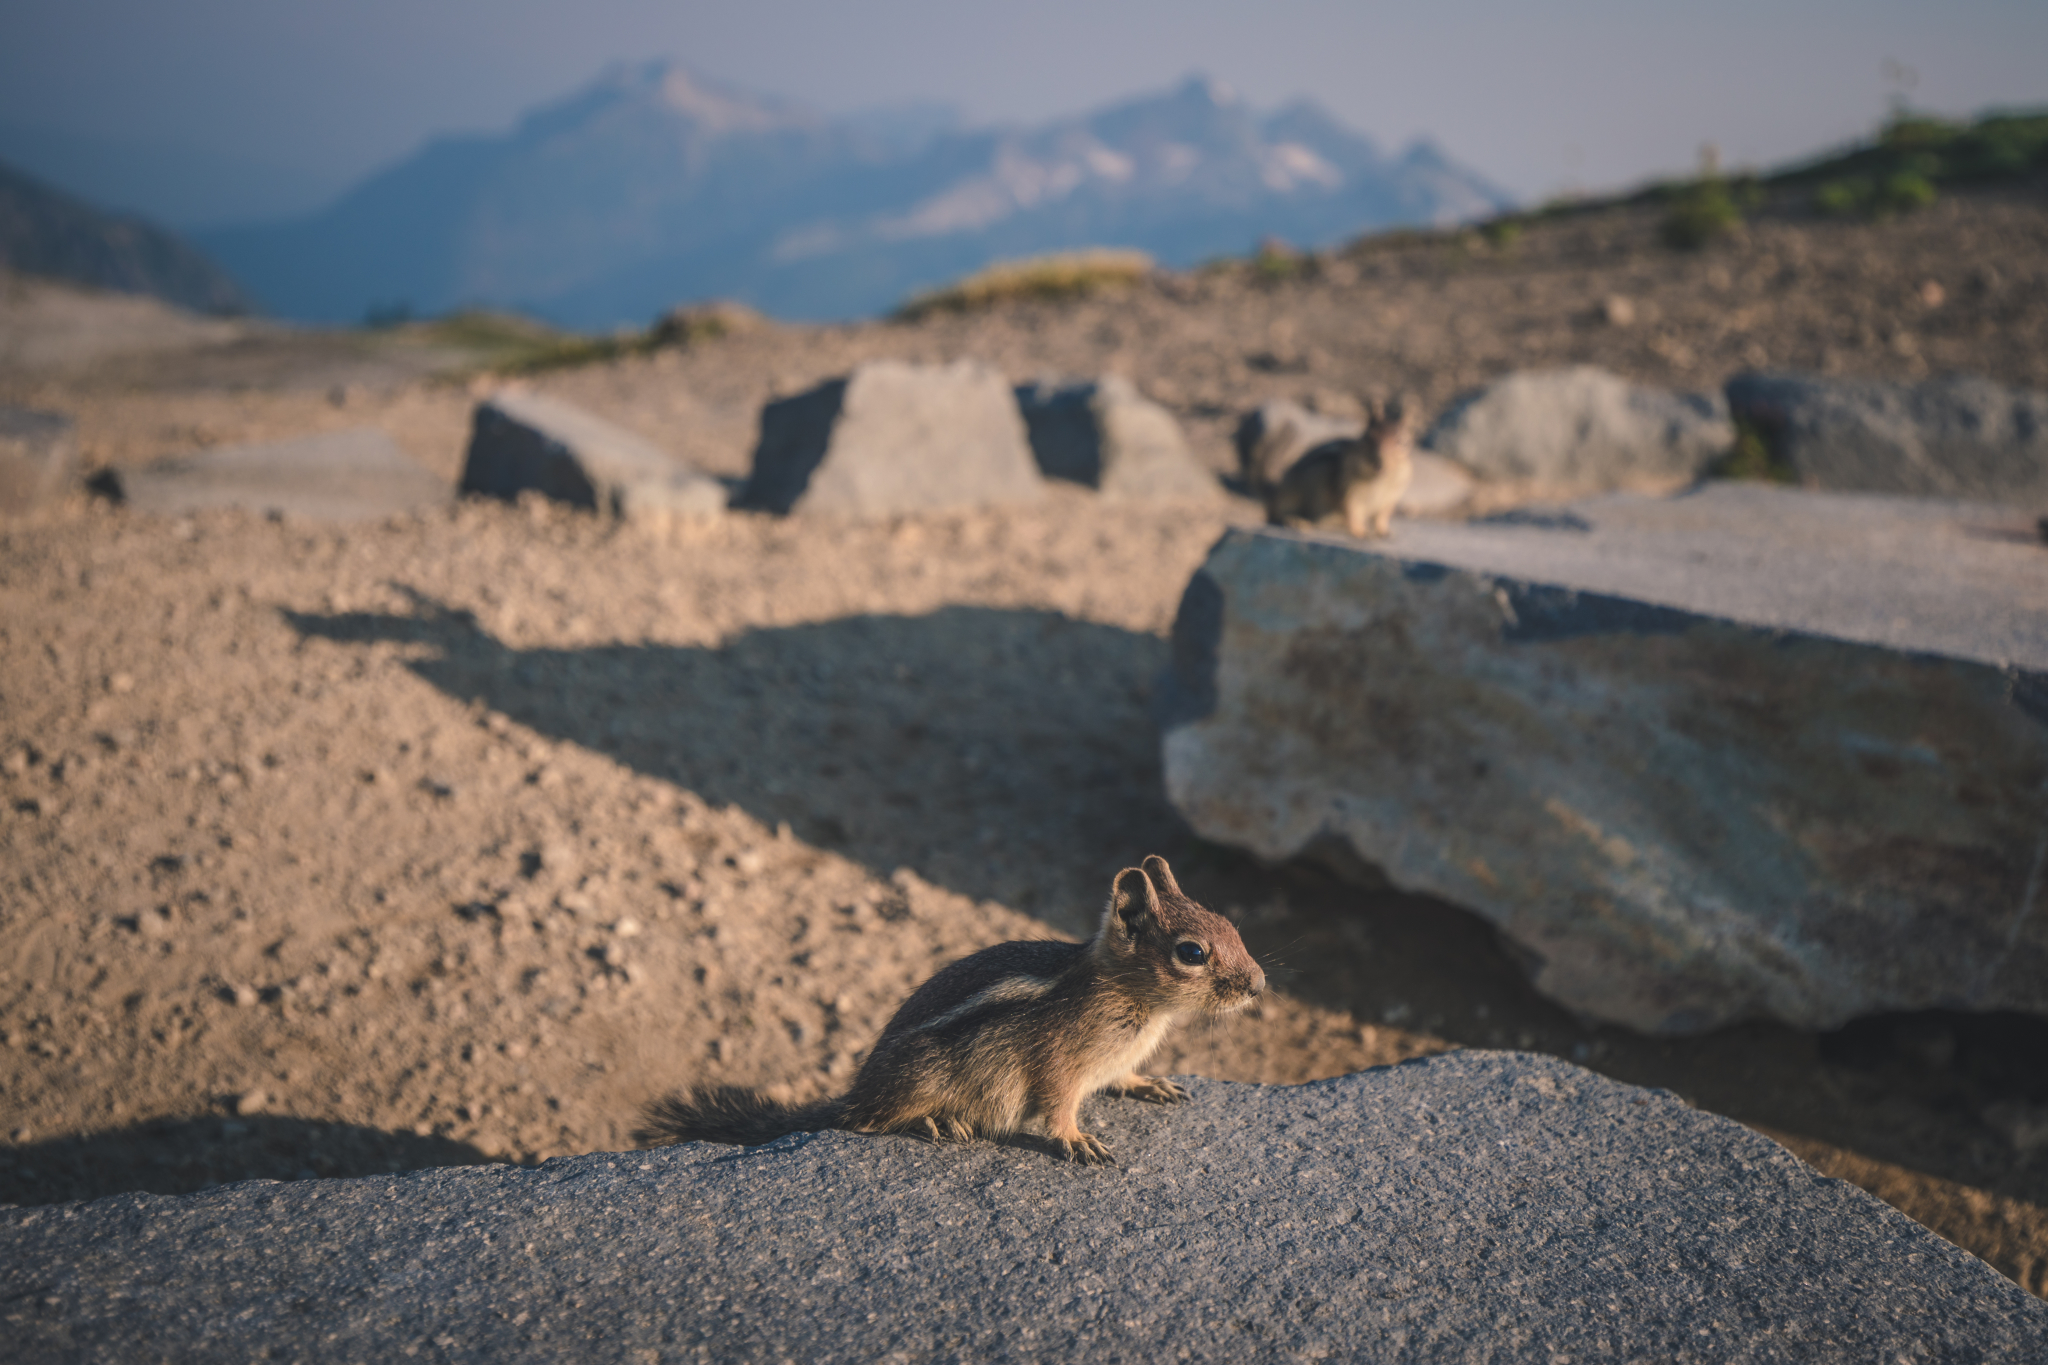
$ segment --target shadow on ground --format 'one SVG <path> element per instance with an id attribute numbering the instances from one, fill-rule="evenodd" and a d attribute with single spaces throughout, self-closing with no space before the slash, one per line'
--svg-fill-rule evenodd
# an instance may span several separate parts
<path id="1" fill-rule="evenodd" d="M 1137 856 L 1190 838 L 1162 794 L 1157 739 L 1147 710 L 1151 681 L 1166 661 L 1164 640 L 1045 611 L 950 607 L 922 616 L 852 616 L 817 624 L 750 631 L 717 648 L 612 644 L 582 649 L 512 649 L 487 634 L 470 615 L 424 602 L 419 615 L 286 615 L 299 633 L 344 642 L 399 641 L 432 647 L 407 667 L 452 697 L 480 703 L 554 740 L 571 742 L 719 804 L 735 804 L 771 827 L 786 820 L 798 837 L 884 872 L 903 866 L 970 897 L 995 899 L 1073 930 L 1092 920 L 1110 876 Z"/>
<path id="2" fill-rule="evenodd" d="M 493 1159 L 469 1144 L 445 1138 L 278 1116 L 256 1115 L 163 1120 L 76 1137 L 48 1140 L 10 1149 L 0 1167 L 0 1204 L 31 1205 L 93 1199 L 116 1193 L 188 1194 L 219 1184 L 248 1179 L 291 1180 L 375 1175 L 424 1167 L 485 1164 Z"/>
<path id="3" fill-rule="evenodd" d="M 1480 917 L 1438 901 L 1394 892 L 1370 893 L 1302 863 L 1272 870 L 1222 850 L 1190 860 L 1206 896 L 1218 904 L 1253 907 L 1242 923 L 1246 937 L 1282 960 L 1276 979 L 1295 996 L 1364 1020 L 1429 1034 L 1463 1046 L 1543 1050 L 1630 1082 L 1675 1090 L 1697 1105 L 1776 1132 L 1800 1134 L 1950 1180 L 2048 1207 L 2048 1020 L 2022 1014 L 1933 1011 L 1867 1017 L 1822 1034 L 1757 1020 L 1693 1037 L 1662 1039 L 1585 1021 L 1531 988 L 1513 950 Z"/>

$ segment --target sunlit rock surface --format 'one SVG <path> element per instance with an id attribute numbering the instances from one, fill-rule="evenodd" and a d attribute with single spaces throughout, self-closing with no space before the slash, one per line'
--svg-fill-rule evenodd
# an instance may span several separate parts
<path id="1" fill-rule="evenodd" d="M 632 520 L 712 517 L 725 511 L 726 491 L 717 481 L 636 434 L 562 400 L 538 394 L 506 392 L 477 405 L 461 483 L 462 491 L 509 498 L 530 490 L 567 503 Z"/>
<path id="2" fill-rule="evenodd" d="M 1992 507 L 1723 484 L 1670 501 L 1623 495 L 1462 525 L 1401 523 L 1390 541 L 1369 544 L 1269 531 L 1229 532 L 1188 587 L 1161 702 L 1168 795 L 1201 835 L 1278 860 L 1333 842 L 1394 880 L 1478 911 L 1528 953 L 1537 987 L 1576 1011 L 1655 1032 L 1695 1032 L 1754 1015 L 1822 1029 L 1867 1012 L 1935 1007 L 2048 1010 L 2048 911 L 2042 910 L 2048 775 L 2048 556 L 2025 519 Z"/>
<path id="3" fill-rule="evenodd" d="M 287 515 L 322 521 L 356 521 L 418 512 L 447 505 L 455 492 L 445 481 L 409 457 L 382 429 L 359 427 L 268 442 L 216 448 L 143 466 L 109 469 L 100 484 L 137 512 L 161 515 L 184 515 L 216 508 L 238 508 L 252 513 Z"/>
<path id="4" fill-rule="evenodd" d="M 935 1146 L 907 1137 L 804 1134 L 751 1150 L 702 1146 L 558 1159 L 538 1169 L 460 1167 L 385 1178 L 234 1185 L 191 1197 L 119 1196 L 88 1204 L 0 1212 L 0 1289 L 11 1360 L 585 1360 L 1022 1361 L 1085 1360 L 2021 1360 L 2048 1354 L 2048 1305 L 1855 1187 L 1817 1174 L 1755 1131 L 1545 1057 L 1468 1051 L 1294 1088 L 1191 1081 L 1192 1102 L 1171 1108 L 1097 1098 L 1082 1114 L 1123 1164 L 1089 1169 L 1053 1160 L 1037 1142 Z"/>
<path id="5" fill-rule="evenodd" d="M 994 371 L 970 360 L 937 367 L 886 360 L 864 363 L 848 375 L 764 407 L 751 475 L 739 499 L 742 506 L 788 514 L 869 517 L 1037 501 L 1045 491 L 1010 384 Z"/>

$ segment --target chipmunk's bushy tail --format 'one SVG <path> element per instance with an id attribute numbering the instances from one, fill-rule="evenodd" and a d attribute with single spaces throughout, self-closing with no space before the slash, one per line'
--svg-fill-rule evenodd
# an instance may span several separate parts
<path id="1" fill-rule="evenodd" d="M 845 1112 L 842 1100 L 830 1099 L 799 1106 L 778 1102 L 743 1087 L 722 1086 L 707 1089 L 679 1091 L 649 1103 L 643 1111 L 643 1125 L 632 1133 L 633 1140 L 647 1147 L 698 1141 L 747 1146 L 761 1145 L 794 1132 L 816 1132 L 836 1126 Z"/>

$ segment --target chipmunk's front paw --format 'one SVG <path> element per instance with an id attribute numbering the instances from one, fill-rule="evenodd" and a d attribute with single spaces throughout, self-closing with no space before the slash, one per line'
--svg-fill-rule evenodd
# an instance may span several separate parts
<path id="1" fill-rule="evenodd" d="M 1163 1077 L 1136 1076 L 1119 1088 L 1119 1094 L 1152 1103 L 1173 1104 L 1187 1102 L 1191 1097 L 1190 1092 L 1171 1080 Z"/>
<path id="2" fill-rule="evenodd" d="M 1061 1138 L 1055 1139 L 1064 1159 L 1086 1165 L 1116 1165 L 1114 1156 L 1106 1145 L 1091 1135 L 1077 1132 L 1073 1138 Z"/>
<path id="3" fill-rule="evenodd" d="M 926 1115 L 922 1121 L 925 1136 L 932 1142 L 972 1142 L 975 1137 L 974 1129 L 963 1121 L 950 1116 L 934 1116 Z"/>

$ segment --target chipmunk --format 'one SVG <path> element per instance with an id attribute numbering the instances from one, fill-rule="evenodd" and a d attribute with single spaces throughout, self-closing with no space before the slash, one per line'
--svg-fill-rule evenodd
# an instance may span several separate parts
<path id="1" fill-rule="evenodd" d="M 1398 397 L 1385 405 L 1369 404 L 1370 421 L 1358 439 L 1331 441 L 1310 451 L 1288 468 L 1267 497 L 1268 523 L 1306 529 L 1340 516 L 1347 531 L 1355 537 L 1388 535 L 1393 513 L 1413 478 L 1412 451 L 1414 423 L 1405 403 Z"/>
<path id="2" fill-rule="evenodd" d="M 916 1132 L 936 1141 L 1005 1135 L 1040 1120 L 1063 1158 L 1085 1164 L 1114 1163 L 1110 1148 L 1078 1126 L 1081 1100 L 1099 1091 L 1163 1104 L 1185 1101 L 1188 1092 L 1170 1080 L 1135 1071 L 1177 1019 L 1190 1014 L 1223 1015 L 1249 1006 L 1264 990 L 1265 976 L 1230 923 L 1182 894 L 1165 859 L 1155 855 L 1117 874 L 1098 930 L 1087 942 L 1023 941 L 995 945 L 950 964 L 921 985 L 893 1015 L 846 1095 L 804 1107 L 780 1105 L 737 1087 L 679 1093 L 650 1104 L 636 1139 L 647 1146 L 699 1140 L 754 1146 L 797 1131 Z"/>

